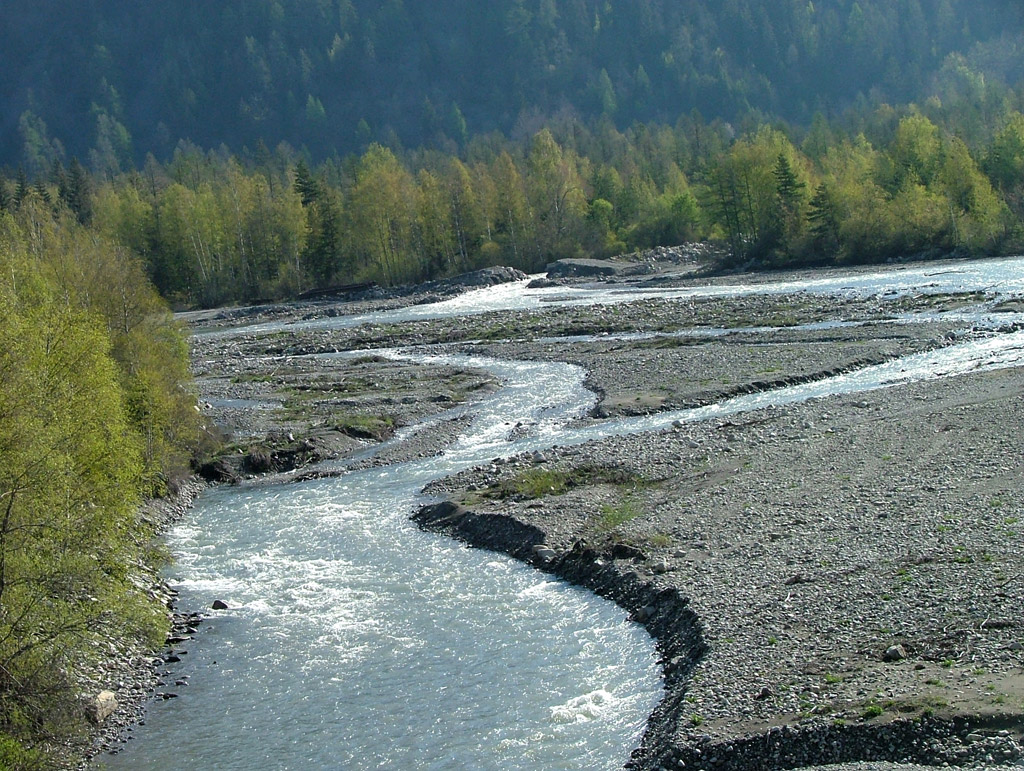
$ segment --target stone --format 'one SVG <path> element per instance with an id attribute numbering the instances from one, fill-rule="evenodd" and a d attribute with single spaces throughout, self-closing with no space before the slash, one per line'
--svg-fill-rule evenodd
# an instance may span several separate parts
<path id="1" fill-rule="evenodd" d="M 218 599 L 212 603 L 211 608 L 215 610 L 227 610 L 229 606 L 223 601 Z"/>
<path id="2" fill-rule="evenodd" d="M 633 615 L 633 619 L 639 623 L 644 623 L 652 618 L 656 610 L 655 606 L 650 605 L 639 608 Z"/>
<path id="3" fill-rule="evenodd" d="M 546 266 L 546 272 L 549 279 L 577 276 L 590 277 L 615 275 L 620 272 L 617 264 L 607 260 L 567 258 L 550 263 Z"/>
<path id="4" fill-rule="evenodd" d="M 116 696 L 112 691 L 106 690 L 100 692 L 93 698 L 89 702 L 87 706 L 87 712 L 90 718 L 97 724 L 101 724 L 118 708 L 118 702 Z"/>
<path id="5" fill-rule="evenodd" d="M 901 661 L 907 658 L 907 652 L 903 645 L 899 644 L 887 648 L 882 657 L 883 661 L 888 662 L 894 662 Z"/>
<path id="6" fill-rule="evenodd" d="M 536 544 L 532 549 L 534 556 L 543 562 L 547 563 L 553 561 L 557 556 L 556 552 L 546 545 L 540 544 Z"/>

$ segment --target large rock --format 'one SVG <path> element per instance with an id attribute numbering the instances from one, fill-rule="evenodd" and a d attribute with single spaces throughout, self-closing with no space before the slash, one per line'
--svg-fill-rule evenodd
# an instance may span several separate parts
<path id="1" fill-rule="evenodd" d="M 438 292 L 445 296 L 455 291 L 470 288 L 481 288 L 526 279 L 527 275 L 521 271 L 507 266 L 495 266 L 458 275 L 454 277 L 427 282 L 416 287 L 418 292 Z"/>
<path id="2" fill-rule="evenodd" d="M 547 264 L 546 271 L 549 278 L 569 277 L 571 276 L 586 277 L 614 276 L 621 272 L 621 265 L 606 260 L 586 259 L 563 259 Z"/>
<path id="3" fill-rule="evenodd" d="M 87 713 L 92 720 L 97 724 L 101 724 L 118 708 L 118 702 L 115 694 L 108 690 L 104 690 L 88 701 L 86 708 Z"/>

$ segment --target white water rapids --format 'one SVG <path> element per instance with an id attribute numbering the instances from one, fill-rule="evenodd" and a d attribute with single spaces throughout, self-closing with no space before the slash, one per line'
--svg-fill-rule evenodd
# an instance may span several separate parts
<path id="1" fill-rule="evenodd" d="M 177 561 L 170 573 L 183 609 L 208 607 L 217 598 L 230 605 L 204 623 L 179 663 L 168 665 L 167 690 L 179 697 L 154 704 L 121 754 L 99 758 L 98 767 L 141 769 L 180 767 L 220 769 L 611 769 L 624 765 L 662 691 L 650 639 L 615 606 L 503 557 L 470 549 L 413 527 L 407 518 L 424 499 L 418 492 L 427 482 L 500 456 L 666 426 L 847 392 L 1022 364 L 1024 331 L 991 336 L 808 384 L 733 399 L 704 408 L 574 427 L 595 398 L 582 387 L 583 371 L 571 365 L 432 355 L 429 351 L 391 351 L 388 355 L 490 369 L 505 386 L 472 408 L 473 427 L 451 448 L 438 457 L 296 485 L 223 487 L 206 492 L 169 540 Z M 344 325 L 468 314 L 496 309 L 623 301 L 645 296 L 668 297 L 802 291 L 862 294 L 923 291 L 985 291 L 995 296 L 1024 295 L 1024 258 L 857 274 L 803 282 L 659 291 L 528 290 L 523 282 L 469 293 L 443 303 L 356 318 L 340 317 L 306 325 Z M 527 435 L 510 442 L 510 428 L 519 423 L 531 427 Z"/>

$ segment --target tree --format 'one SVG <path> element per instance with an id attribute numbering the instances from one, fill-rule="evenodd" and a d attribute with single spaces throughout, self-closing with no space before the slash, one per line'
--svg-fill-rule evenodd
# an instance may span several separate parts
<path id="1" fill-rule="evenodd" d="M 14 196 L 14 204 L 16 208 L 20 208 L 28 199 L 30 194 L 30 190 L 28 177 L 24 169 L 19 166 L 16 177 L 16 184 Z"/>
<path id="2" fill-rule="evenodd" d="M 728 153 L 715 162 L 709 173 L 710 210 L 727 237 L 734 260 L 759 259 L 775 260 L 787 249 L 799 226 L 802 186 L 797 180 L 790 159 L 797 153 L 786 137 L 774 129 L 763 127 L 753 135 L 737 141 Z M 785 206 L 793 207 L 791 215 L 785 210 Z"/>
<path id="3" fill-rule="evenodd" d="M 823 181 L 818 186 L 808 205 L 807 217 L 810 224 L 810 232 L 812 237 L 811 248 L 818 254 L 830 258 L 834 256 L 839 247 L 839 212 L 833 193 Z"/>
<path id="4" fill-rule="evenodd" d="M 61 174 L 58 193 L 60 198 L 74 214 L 80 223 L 85 224 L 90 220 L 92 214 L 91 207 L 91 185 L 87 174 L 79 162 L 77 158 L 73 158 L 66 174 Z"/>
<path id="5" fill-rule="evenodd" d="M 367 274 L 388 284 L 419 279 L 422 275 L 422 266 L 413 248 L 414 203 L 416 199 L 413 178 L 390 149 L 374 144 L 359 160 L 352 189 L 346 200 L 345 215 L 347 222 L 346 233 L 354 253 L 358 255 Z"/>
<path id="6" fill-rule="evenodd" d="M 573 236 L 586 215 L 587 204 L 575 157 L 571 151 L 564 151 L 554 138 L 549 129 L 543 129 L 532 138 L 527 158 L 526 186 L 535 236 L 535 267 L 539 267 L 552 258 L 572 255 L 575 251 Z"/>
<path id="7" fill-rule="evenodd" d="M 58 744 L 84 720 L 78 699 L 78 675 L 94 664 L 100 647 L 139 641 L 155 646 L 163 642 L 167 630 L 166 609 L 146 595 L 145 583 L 135 567 L 143 559 L 152 531 L 135 514 L 141 492 L 153 490 L 142 441 L 148 428 L 175 444 L 173 452 L 188 455 L 196 436 L 186 436 L 198 422 L 193 398 L 184 388 L 188 375 L 185 343 L 136 265 L 118 259 L 106 242 L 84 231 L 73 218 L 44 208 L 33 195 L 16 214 L 0 213 L 0 382 L 0 758 L 11 767 L 53 767 L 57 761 L 21 749 L 47 739 Z M 146 372 L 167 378 L 160 397 L 177 405 L 178 413 L 167 416 L 170 429 L 134 421 L 126 391 Z M 160 334 L 172 343 L 177 358 L 167 358 Z M 166 470 L 167 456 L 151 458 L 153 468 Z M 150 365 L 132 354 L 133 349 L 149 357 Z"/>
<path id="8" fill-rule="evenodd" d="M 804 211 L 806 183 L 798 178 L 786 153 L 780 151 L 773 172 L 775 179 L 780 218 L 782 249 L 791 255 L 801 234 L 804 223 Z"/>
<path id="9" fill-rule="evenodd" d="M 944 141 L 943 157 L 936 174 L 936 182 L 947 198 L 954 244 L 976 252 L 988 253 L 996 248 L 1001 238 L 1005 236 L 1008 212 L 988 180 L 982 173 L 963 141 L 954 137 Z"/>
<path id="10" fill-rule="evenodd" d="M 483 259 L 488 263 L 495 264 L 497 260 L 524 269 L 529 264 L 523 247 L 532 239 L 528 221 L 528 205 L 522 177 L 511 155 L 503 150 L 495 159 L 485 178 L 487 182 L 487 239 L 482 247 Z"/>
<path id="11" fill-rule="evenodd" d="M 1004 126 L 998 131 L 989 146 L 981 165 L 991 181 L 1006 199 L 1008 204 L 1018 218 L 1024 217 L 1024 116 L 1015 111 L 1009 115 Z"/>

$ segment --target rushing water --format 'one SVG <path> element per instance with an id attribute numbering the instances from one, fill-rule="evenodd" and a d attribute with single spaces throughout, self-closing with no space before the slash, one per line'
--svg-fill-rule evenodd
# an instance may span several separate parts
<path id="1" fill-rule="evenodd" d="M 528 288 L 533 278 L 470 291 L 440 302 L 413 306 L 369 314 L 342 316 L 290 323 L 273 322 L 247 327 L 240 331 L 266 332 L 302 328 L 348 328 L 370 323 L 392 323 L 456 317 L 506 310 L 535 310 L 556 306 L 580 306 L 629 302 L 641 299 L 682 299 L 712 297 L 733 297 L 760 294 L 812 293 L 856 297 L 877 295 L 930 294 L 981 292 L 995 296 L 1024 295 L 1024 256 L 952 263 L 922 263 L 878 270 L 853 272 L 827 271 L 821 277 L 758 283 L 717 284 L 705 286 L 628 288 L 612 284 L 589 287 L 562 287 Z M 229 335 L 240 330 L 218 330 L 211 333 Z"/>
<path id="2" fill-rule="evenodd" d="M 576 366 L 472 361 L 491 367 L 507 384 L 477 407 L 475 428 L 439 458 L 351 473 L 338 478 L 284 486 L 219 488 L 204 495 L 171 539 L 183 607 L 203 607 L 220 597 L 232 606 L 206 623 L 171 676 L 191 684 L 168 689 L 181 697 L 155 706 L 125 752 L 101 761 L 113 768 L 162 769 L 174 764 L 203 768 L 358 768 L 593 769 L 622 767 L 660 695 L 660 679 L 650 639 L 615 606 L 503 557 L 466 548 L 415 528 L 408 519 L 426 482 L 524 447 L 506 441 L 515 422 L 525 421 L 535 428 L 527 443 L 550 443 L 558 428 L 593 404 Z"/>
<path id="3" fill-rule="evenodd" d="M 212 615 L 168 677 L 191 684 L 165 688 L 180 697 L 155 705 L 123 753 L 99 761 L 112 768 L 161 769 L 173 766 L 226 769 L 258 768 L 575 769 L 619 768 L 636 744 L 661 689 L 650 640 L 615 607 L 500 556 L 468 549 L 413 527 L 408 520 L 426 482 L 500 456 L 618 433 L 636 432 L 823 396 L 1023 363 L 1024 332 L 996 335 L 809 384 L 740 397 L 709 407 L 580 427 L 571 425 L 594 401 L 582 385 L 583 371 L 570 365 L 392 351 L 388 355 L 489 369 L 506 385 L 472 409 L 474 425 L 455 445 L 436 458 L 299 484 L 214 489 L 201 497 L 190 516 L 170 537 L 182 607 L 208 607 L 214 599 L 225 599 L 232 609 Z M 732 287 L 734 293 L 793 291 L 870 292 L 912 291 L 916 283 L 931 291 L 985 291 L 997 294 L 1024 294 L 1024 260 L 974 263 L 936 274 L 925 268 L 789 284 Z M 519 284 L 476 292 L 412 311 L 422 318 L 539 303 L 533 291 Z M 595 303 L 630 299 L 606 292 L 590 295 Z M 561 290 L 563 303 L 582 303 L 583 296 Z"/>

